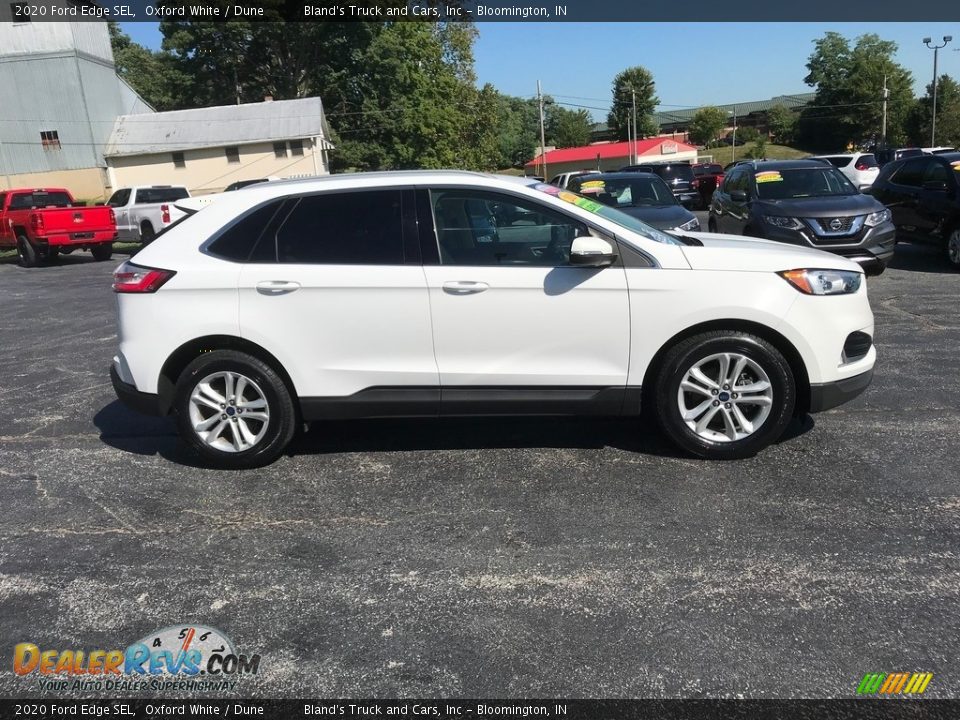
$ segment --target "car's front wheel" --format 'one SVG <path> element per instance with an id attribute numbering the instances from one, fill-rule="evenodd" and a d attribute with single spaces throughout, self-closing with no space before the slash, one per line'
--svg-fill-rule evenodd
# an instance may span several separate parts
<path id="1" fill-rule="evenodd" d="M 952 229 L 947 238 L 947 258 L 951 265 L 956 269 L 960 269 L 960 225 Z"/>
<path id="2" fill-rule="evenodd" d="M 710 459 L 735 459 L 751 456 L 779 438 L 790 421 L 796 401 L 796 385 L 789 363 L 775 347 L 760 337 L 737 331 L 714 331 L 688 338 L 670 349 L 664 358 L 655 387 L 656 413 L 664 433 L 685 451 Z"/>
<path id="3" fill-rule="evenodd" d="M 296 414 L 292 397 L 285 384 L 273 368 L 257 358 L 234 350 L 216 350 L 202 355 L 187 366 L 178 380 L 174 405 L 180 434 L 203 458 L 215 466 L 236 469 L 261 466 L 275 459 L 290 442 L 296 430 Z"/>

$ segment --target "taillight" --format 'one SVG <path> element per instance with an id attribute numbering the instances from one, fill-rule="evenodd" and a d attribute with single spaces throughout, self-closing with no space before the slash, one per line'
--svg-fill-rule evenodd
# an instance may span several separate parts
<path id="1" fill-rule="evenodd" d="M 169 224 L 171 219 L 169 209 L 169 205 L 163 204 L 160 209 L 161 211 L 161 220 L 163 224 Z"/>
<path id="2" fill-rule="evenodd" d="M 109 207 L 110 212 L 111 222 L 114 225 L 116 225 L 116 214 L 113 207 Z"/>
<path id="3" fill-rule="evenodd" d="M 698 189 L 700 181 L 698 178 L 694 178 L 691 182 L 691 187 L 694 189 Z"/>
<path id="4" fill-rule="evenodd" d="M 867 170 L 868 166 L 866 164 L 862 163 L 857 163 L 855 166 L 856 169 L 860 171 Z"/>
<path id="5" fill-rule="evenodd" d="M 128 261 L 123 263 L 114 273 L 113 291 L 117 293 L 154 293 L 177 273 L 173 271 L 139 266 Z"/>
<path id="6" fill-rule="evenodd" d="M 31 229 L 35 235 L 43 231 L 44 227 L 44 223 L 42 215 L 36 213 L 32 213 L 29 220 Z"/>

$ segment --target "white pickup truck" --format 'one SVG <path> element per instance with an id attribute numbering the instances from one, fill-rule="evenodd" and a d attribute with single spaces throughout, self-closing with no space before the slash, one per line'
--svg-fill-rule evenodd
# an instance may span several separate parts
<path id="1" fill-rule="evenodd" d="M 117 241 L 122 242 L 141 242 L 146 245 L 152 241 L 158 233 L 184 215 L 183 211 L 175 207 L 174 203 L 179 200 L 190 197 L 188 190 L 181 186 L 156 185 L 149 186 L 122 188 L 114 192 L 107 203 L 115 210 L 117 228 Z"/>

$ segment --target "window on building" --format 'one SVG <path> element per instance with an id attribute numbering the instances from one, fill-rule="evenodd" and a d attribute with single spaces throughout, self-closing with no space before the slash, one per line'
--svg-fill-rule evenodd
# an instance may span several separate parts
<path id="1" fill-rule="evenodd" d="M 172 155 L 172 162 L 176 168 L 185 168 L 185 156 L 183 152 L 173 152 Z"/>
<path id="2" fill-rule="evenodd" d="M 238 147 L 225 147 L 225 153 L 228 163 L 240 163 L 239 149 Z"/>
<path id="3" fill-rule="evenodd" d="M 45 150 L 57 150 L 61 149 L 61 144 L 59 138 L 58 131 L 40 131 L 42 145 Z"/>
<path id="4" fill-rule="evenodd" d="M 272 144 L 276 158 L 287 158 L 286 144 L 285 142 L 276 142 Z"/>
<path id="5" fill-rule="evenodd" d="M 304 144 L 303 140 L 291 140 L 289 144 L 290 146 L 291 155 L 296 156 L 304 156 Z"/>

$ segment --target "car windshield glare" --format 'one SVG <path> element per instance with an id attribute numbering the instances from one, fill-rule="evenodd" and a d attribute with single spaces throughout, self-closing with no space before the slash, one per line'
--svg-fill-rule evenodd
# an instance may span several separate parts
<path id="1" fill-rule="evenodd" d="M 832 166 L 811 168 L 795 168 L 772 170 L 760 170 L 755 173 L 755 178 L 758 198 L 764 200 L 777 200 L 858 194 L 858 191 L 842 173 Z"/>
<path id="2" fill-rule="evenodd" d="M 555 186 L 544 184 L 536 184 L 533 188 L 600 217 L 625 229 L 659 243 L 674 245 L 684 245 L 678 239 L 671 235 L 657 229 L 630 215 L 616 208 L 599 202 L 595 199 L 566 190 L 561 190 Z"/>

